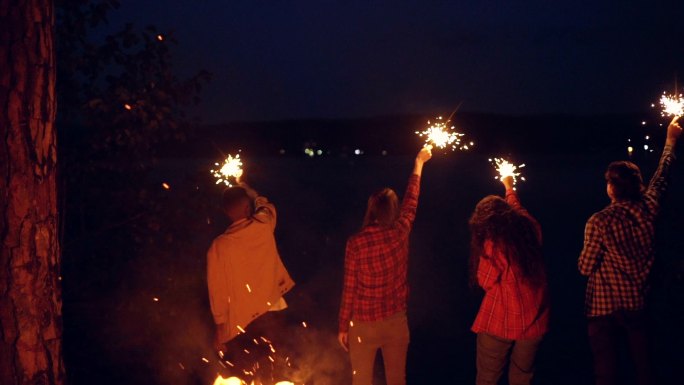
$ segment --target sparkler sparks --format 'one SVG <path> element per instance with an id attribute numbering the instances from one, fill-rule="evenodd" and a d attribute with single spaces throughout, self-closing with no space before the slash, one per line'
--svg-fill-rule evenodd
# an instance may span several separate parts
<path id="1" fill-rule="evenodd" d="M 234 158 L 231 154 L 225 159 L 223 164 L 219 169 L 215 170 L 210 170 L 210 173 L 217 179 L 216 184 L 224 183 L 226 186 L 233 187 L 231 180 L 237 182 L 243 173 L 243 164 L 238 153 Z M 219 163 L 215 163 L 215 166 L 219 166 Z"/>
<path id="2" fill-rule="evenodd" d="M 499 175 L 494 179 L 502 180 L 506 177 L 511 176 L 513 179 L 513 183 L 515 186 L 518 176 L 522 181 L 526 181 L 523 175 L 522 177 L 519 169 L 525 167 L 525 164 L 515 165 L 506 160 L 502 158 L 490 158 L 489 161 L 493 163 Z"/>
<path id="3" fill-rule="evenodd" d="M 463 143 L 462 139 L 465 134 L 454 131 L 455 127 L 447 125 L 451 122 L 448 120 L 444 121 L 440 115 L 435 123 L 427 122 L 428 126 L 426 130 L 414 132 L 419 136 L 425 138 L 425 146 L 430 145 L 442 149 L 451 148 L 452 151 L 458 150 L 467 150 L 475 144 L 473 142 Z"/>
<path id="4" fill-rule="evenodd" d="M 660 100 L 660 104 L 663 108 L 661 114 L 663 116 L 673 116 L 671 117 L 680 116 L 684 116 L 684 99 L 682 94 L 676 95 L 677 94 L 668 95 L 664 92 Z"/>

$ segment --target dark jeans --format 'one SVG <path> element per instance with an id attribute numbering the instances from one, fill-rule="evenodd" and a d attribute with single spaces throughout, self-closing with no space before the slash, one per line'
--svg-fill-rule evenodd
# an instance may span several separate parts
<path id="1" fill-rule="evenodd" d="M 605 316 L 593 317 L 588 318 L 588 328 L 589 340 L 593 356 L 596 385 L 613 385 L 618 384 L 618 345 L 621 338 L 626 338 L 636 374 L 637 385 L 649 385 L 654 383 L 653 378 L 649 352 L 649 344 L 647 318 L 644 311 L 631 311 L 621 310 Z"/>
<path id="2" fill-rule="evenodd" d="M 477 370 L 476 385 L 496 385 L 502 374 L 510 353 L 510 359 L 508 376 L 510 385 L 529 385 L 532 379 L 534 372 L 534 364 L 536 353 L 542 338 L 530 340 L 509 340 L 483 333 L 478 333 L 477 338 L 477 353 L 476 360 Z"/>
<path id="3" fill-rule="evenodd" d="M 246 329 L 246 333 L 242 333 L 226 343 L 223 359 L 231 375 L 239 377 L 249 383 L 253 380 L 264 383 L 274 383 L 288 371 L 289 363 L 286 359 L 287 355 L 282 343 L 287 330 L 286 317 L 286 310 L 280 311 L 270 311 L 260 316 L 249 324 Z"/>

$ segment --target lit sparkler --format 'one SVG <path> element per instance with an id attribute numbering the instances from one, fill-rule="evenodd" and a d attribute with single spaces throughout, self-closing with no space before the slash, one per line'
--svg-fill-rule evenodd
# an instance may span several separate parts
<path id="1" fill-rule="evenodd" d="M 452 151 L 458 150 L 468 150 L 470 146 L 474 146 L 474 142 L 463 143 L 463 133 L 456 132 L 454 126 L 448 126 L 450 120 L 444 121 L 440 115 L 435 123 L 427 122 L 429 126 L 423 131 L 416 131 L 415 133 L 421 137 L 425 137 L 425 146 L 431 145 L 442 149 L 451 148 Z"/>
<path id="2" fill-rule="evenodd" d="M 518 177 L 523 181 L 525 181 L 525 177 L 521 175 L 520 169 L 526 166 L 525 164 L 515 165 L 506 160 L 502 158 L 490 158 L 489 161 L 493 163 L 499 175 L 495 179 L 502 181 L 506 177 L 511 176 L 513 179 L 513 184 L 515 185 Z"/>
<path id="3" fill-rule="evenodd" d="M 223 164 L 219 169 L 215 170 L 209 170 L 216 179 L 216 184 L 224 183 L 226 185 L 230 187 L 232 186 L 231 180 L 237 182 L 243 173 L 243 164 L 238 153 L 234 158 L 231 154 L 225 159 Z M 220 166 L 220 163 L 215 163 L 215 166 Z"/>
<path id="4" fill-rule="evenodd" d="M 680 116 L 684 116 L 684 99 L 682 94 L 677 95 L 677 94 L 668 95 L 664 92 L 660 100 L 660 104 L 663 108 L 661 114 L 663 116 L 673 116 L 671 117 Z"/>

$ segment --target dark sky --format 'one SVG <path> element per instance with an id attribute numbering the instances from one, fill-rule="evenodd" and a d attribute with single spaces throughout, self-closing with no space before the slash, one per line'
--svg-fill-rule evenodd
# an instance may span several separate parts
<path id="1" fill-rule="evenodd" d="M 248 120 L 361 117 L 404 113 L 447 114 L 462 101 L 462 110 L 514 114 L 547 113 L 574 113 L 585 114 L 644 111 L 665 90 L 673 89 L 676 74 L 684 78 L 684 1 L 580 1 L 558 0 L 461 1 L 397 0 L 382 1 L 188 0 L 140 1 L 124 0 L 121 9 L 113 13 L 110 22 L 115 25 L 130 21 L 141 27 L 152 23 L 164 31 L 172 30 L 179 43 L 174 52 L 180 72 L 190 73 L 200 68 L 213 72 L 214 78 L 203 94 L 203 104 L 197 112 L 206 123 Z"/>

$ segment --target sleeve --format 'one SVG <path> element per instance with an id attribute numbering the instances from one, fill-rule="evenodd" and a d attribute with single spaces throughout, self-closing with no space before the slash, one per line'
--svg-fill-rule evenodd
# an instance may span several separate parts
<path id="1" fill-rule="evenodd" d="M 216 324 L 228 323 L 229 319 L 229 287 L 224 270 L 224 265 L 220 259 L 217 249 L 216 241 L 214 241 L 207 254 L 207 280 L 211 311 Z"/>
<path id="2" fill-rule="evenodd" d="M 596 270 L 602 261 L 603 254 L 601 238 L 601 227 L 596 214 L 590 218 L 585 227 L 584 246 L 578 261 L 578 267 L 581 274 L 585 276 L 588 276 Z"/>
<path id="3" fill-rule="evenodd" d="M 344 272 L 344 279 L 342 297 L 339 316 L 339 332 L 347 332 L 349 328 L 349 323 L 351 319 L 353 303 L 356 294 L 357 284 L 357 274 L 358 262 L 356 252 L 355 254 L 353 244 L 350 239 L 347 243 L 345 255 Z"/>
<path id="4" fill-rule="evenodd" d="M 516 211 L 530 219 L 533 224 L 534 225 L 537 237 L 540 243 L 542 242 L 542 236 L 541 227 L 537 220 L 522 206 L 515 190 L 511 189 L 507 189 L 506 194 L 506 202 Z"/>
<path id="5" fill-rule="evenodd" d="M 667 188 L 671 164 L 676 159 L 671 145 L 666 145 L 661 156 L 658 167 L 650 181 L 647 189 L 645 195 L 652 199 L 656 207 L 653 207 L 654 211 L 657 211 L 659 202 L 662 195 Z"/>
<path id="6" fill-rule="evenodd" d="M 477 277 L 478 283 L 485 291 L 487 291 L 494 287 L 500 280 L 501 274 L 501 270 L 492 262 L 491 258 L 482 256 L 479 261 L 477 273 Z"/>
<path id="7" fill-rule="evenodd" d="M 258 196 L 254 201 L 255 209 L 254 214 L 254 218 L 260 222 L 270 224 L 272 229 L 275 230 L 277 215 L 275 207 L 267 198 L 262 196 Z"/>
<path id="8" fill-rule="evenodd" d="M 407 234 L 410 232 L 413 222 L 415 219 L 420 189 L 420 176 L 412 174 L 409 180 L 407 188 L 402 201 L 399 217 L 397 222 L 400 229 Z"/>

